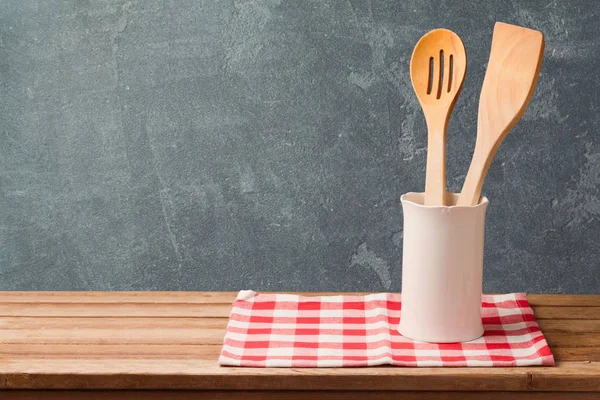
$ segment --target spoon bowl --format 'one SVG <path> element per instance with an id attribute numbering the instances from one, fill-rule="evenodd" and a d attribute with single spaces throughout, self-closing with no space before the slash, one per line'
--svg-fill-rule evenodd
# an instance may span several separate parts
<path id="1" fill-rule="evenodd" d="M 446 205 L 446 131 L 450 116 L 462 87 L 466 73 L 467 59 L 465 48 L 460 38 L 452 31 L 445 29 L 436 29 L 429 32 L 418 41 L 411 58 L 410 71 L 412 84 L 425 116 L 428 132 L 428 143 L 425 194 L 425 205 Z"/>

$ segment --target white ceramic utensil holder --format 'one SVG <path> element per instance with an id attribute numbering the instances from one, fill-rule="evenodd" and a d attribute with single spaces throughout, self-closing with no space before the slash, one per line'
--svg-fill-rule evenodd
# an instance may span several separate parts
<path id="1" fill-rule="evenodd" d="M 401 315 L 399 331 L 403 336 L 419 341 L 445 343 L 470 341 L 482 336 L 484 331 L 481 318 L 481 306 L 485 217 L 488 201 L 484 196 L 477 206 L 455 206 L 458 194 L 447 193 L 449 206 L 424 206 L 424 193 L 407 193 L 401 197 L 404 219 L 402 274 Z"/>

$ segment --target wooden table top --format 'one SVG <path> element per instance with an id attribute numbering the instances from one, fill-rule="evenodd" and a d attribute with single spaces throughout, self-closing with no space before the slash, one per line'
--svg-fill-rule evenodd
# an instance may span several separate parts
<path id="1" fill-rule="evenodd" d="M 246 390 L 331 391 L 331 395 L 345 391 L 377 391 L 381 394 L 407 390 L 405 398 L 420 391 L 458 391 L 463 399 L 478 391 L 521 392 L 541 391 L 560 392 L 570 391 L 597 392 L 578 395 L 600 397 L 600 296 L 584 295 L 529 295 L 530 302 L 557 361 L 556 367 L 484 368 L 407 368 L 391 367 L 330 369 L 326 368 L 292 369 L 218 367 L 217 361 L 234 293 L 182 292 L 0 292 L 0 389 L 109 389 L 200 390 L 215 391 Z"/>

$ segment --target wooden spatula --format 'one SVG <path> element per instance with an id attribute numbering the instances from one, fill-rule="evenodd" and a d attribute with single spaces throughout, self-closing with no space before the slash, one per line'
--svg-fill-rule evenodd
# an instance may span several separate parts
<path id="1" fill-rule="evenodd" d="M 414 89 L 424 113 L 428 130 L 428 141 L 424 205 L 446 205 L 446 131 L 450 116 L 462 87 L 466 71 L 467 59 L 464 46 L 460 38 L 453 32 L 446 29 L 436 29 L 429 32 L 420 39 L 413 52 L 410 67 L 411 78 Z"/>
<path id="2" fill-rule="evenodd" d="M 501 143 L 524 113 L 533 95 L 541 66 L 544 47 L 544 39 L 541 32 L 503 23 L 497 22 L 494 29 L 490 55 L 479 103 L 477 136 L 474 154 L 457 205 L 470 206 L 478 204 L 484 180 L 491 163 Z"/>

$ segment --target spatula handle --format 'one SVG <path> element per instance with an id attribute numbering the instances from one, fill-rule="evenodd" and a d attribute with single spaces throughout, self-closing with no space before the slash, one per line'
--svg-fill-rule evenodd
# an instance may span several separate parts
<path id="1" fill-rule="evenodd" d="M 463 206 L 475 206 L 479 201 L 484 180 L 491 163 L 501 143 L 524 113 L 533 95 L 540 70 L 544 48 L 544 40 L 541 32 L 521 27 L 497 22 L 494 28 L 490 56 L 480 96 L 478 115 L 477 137 L 474 155 L 461 193 L 457 204 Z"/>
<path id="2" fill-rule="evenodd" d="M 491 149 L 476 145 L 474 154 L 458 200 L 456 205 L 463 206 L 474 206 L 479 204 L 483 184 L 488 171 L 497 149 Z"/>

